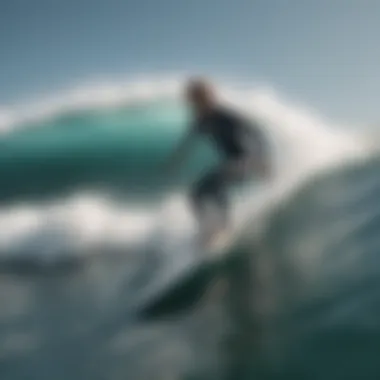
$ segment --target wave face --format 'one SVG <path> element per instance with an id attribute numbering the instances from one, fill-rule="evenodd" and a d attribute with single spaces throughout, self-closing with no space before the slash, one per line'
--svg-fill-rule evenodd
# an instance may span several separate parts
<path id="1" fill-rule="evenodd" d="M 0 192 L 0 337 L 0 370 L 3 379 L 84 379 L 156 379 L 287 378 L 316 379 L 378 378 L 380 371 L 375 355 L 378 348 L 377 269 L 379 162 L 376 153 L 369 157 L 363 136 L 347 132 L 281 100 L 272 91 L 223 88 L 223 95 L 227 101 L 261 120 L 271 144 L 275 176 L 270 185 L 253 183 L 235 193 L 235 216 L 242 229 L 221 265 L 203 263 L 204 253 L 198 251 L 193 234 L 193 223 L 183 196 L 200 172 L 217 161 L 216 154 L 206 145 L 199 145 L 179 178 L 164 178 L 159 169 L 188 122 L 187 111 L 178 100 L 178 88 L 170 83 L 155 82 L 136 85 L 115 85 L 80 91 L 42 103 L 9 111 L 0 118 L 3 134 L 0 141 L 0 172 L 4 180 Z"/>
<path id="2" fill-rule="evenodd" d="M 98 109 L 70 111 L 66 114 L 57 115 L 34 126 L 9 134 L 1 140 L 0 170 L 2 177 L 7 179 L 0 192 L 0 200 L 7 203 L 26 198 L 42 199 L 53 198 L 67 194 L 72 194 L 81 189 L 90 190 L 127 188 L 130 195 L 146 189 L 154 184 L 160 185 L 159 181 L 152 181 L 152 171 L 159 170 L 160 165 L 181 131 L 181 127 L 185 122 L 185 113 L 178 107 L 158 101 L 151 104 L 122 106 L 112 109 Z"/>

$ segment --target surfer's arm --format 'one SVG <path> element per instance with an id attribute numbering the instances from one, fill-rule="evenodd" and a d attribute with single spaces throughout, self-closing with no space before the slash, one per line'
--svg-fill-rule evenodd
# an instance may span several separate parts
<path id="1" fill-rule="evenodd" d="M 192 127 L 185 135 L 181 140 L 174 151 L 171 155 L 166 165 L 166 171 L 172 173 L 179 168 L 179 166 L 183 163 L 187 156 L 194 143 L 195 139 L 197 136 L 196 130 Z"/>

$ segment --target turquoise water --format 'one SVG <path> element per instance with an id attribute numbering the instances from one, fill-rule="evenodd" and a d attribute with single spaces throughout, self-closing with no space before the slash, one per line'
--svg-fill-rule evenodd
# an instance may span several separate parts
<path id="1" fill-rule="evenodd" d="M 126 188 L 128 196 L 136 195 L 149 189 L 156 195 L 159 187 L 175 186 L 159 174 L 163 169 L 167 159 L 184 130 L 188 116 L 185 108 L 180 105 L 163 103 L 114 109 L 81 111 L 66 115 L 61 115 L 6 137 L 0 141 L 0 174 L 5 180 L 0 192 L 0 199 L 4 202 L 13 202 L 20 198 L 38 198 L 42 200 L 73 192 L 80 188 L 91 189 L 105 188 L 109 191 Z M 210 148 L 200 145 L 196 160 L 190 157 L 184 176 L 178 178 L 178 185 L 188 183 L 200 168 L 213 162 L 215 155 Z"/>
<path id="2" fill-rule="evenodd" d="M 266 208 L 266 219 L 259 218 L 250 202 L 243 207 L 253 214 L 244 224 L 245 235 L 240 233 L 221 262 L 203 262 L 205 252 L 200 252 L 182 218 L 182 209 L 177 205 L 171 215 L 156 210 L 170 194 L 187 190 L 200 173 L 216 162 L 217 156 L 209 146 L 200 144 L 180 175 L 174 179 L 163 176 L 160 168 L 189 121 L 185 109 L 178 103 L 156 101 L 141 104 L 68 111 L 25 125 L 0 139 L 0 158 L 1 188 L 0 233 L 0 380 L 43 379 L 269 379 L 379 379 L 380 371 L 377 356 L 380 347 L 379 304 L 379 176 L 380 162 L 377 155 L 361 161 L 343 159 L 338 166 L 317 172 L 297 183 L 288 194 Z M 153 218 L 153 228 L 145 230 L 148 218 Z M 256 190 L 250 189 L 249 198 L 256 198 Z M 261 234 L 253 234 L 261 226 Z M 313 154 L 308 151 L 305 161 Z"/>

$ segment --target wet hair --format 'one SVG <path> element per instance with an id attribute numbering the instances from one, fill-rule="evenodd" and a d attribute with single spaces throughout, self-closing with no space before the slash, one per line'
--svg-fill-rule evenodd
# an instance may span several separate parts
<path id="1" fill-rule="evenodd" d="M 213 91 L 213 86 L 208 80 L 203 78 L 198 77 L 196 78 L 192 78 L 187 82 L 186 89 L 186 93 L 191 96 L 196 97 L 208 97 L 213 94 L 214 90 Z"/>

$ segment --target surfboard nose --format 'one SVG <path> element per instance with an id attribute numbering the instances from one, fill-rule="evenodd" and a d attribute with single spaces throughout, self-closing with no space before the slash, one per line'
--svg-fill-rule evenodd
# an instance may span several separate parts
<path id="1" fill-rule="evenodd" d="M 166 318 L 185 313 L 194 308 L 207 291 L 209 285 L 219 277 L 219 265 L 205 263 L 192 268 L 189 273 L 182 278 L 181 282 L 173 284 L 168 290 L 145 307 L 140 313 L 140 318 L 147 320 L 153 320 Z"/>

